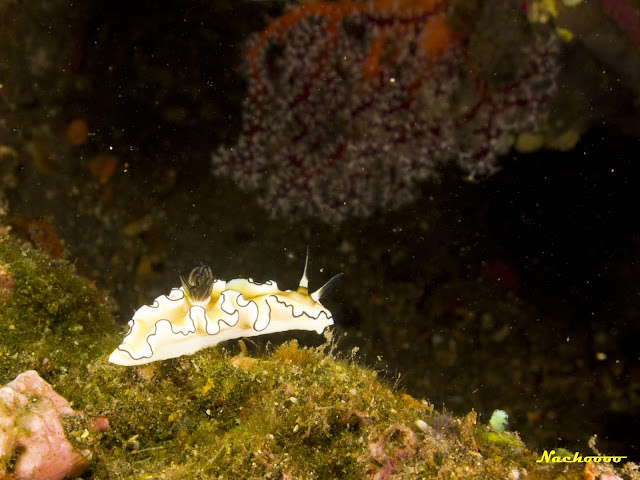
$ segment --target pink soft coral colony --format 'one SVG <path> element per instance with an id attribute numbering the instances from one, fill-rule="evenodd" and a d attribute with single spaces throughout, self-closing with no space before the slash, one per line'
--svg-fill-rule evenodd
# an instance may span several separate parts
<path id="1" fill-rule="evenodd" d="M 611 18 L 625 31 L 632 43 L 637 45 L 640 44 L 640 7 L 631 0 L 601 0 L 601 4 L 604 12 Z"/>
<path id="2" fill-rule="evenodd" d="M 213 157 L 213 173 L 234 180 L 240 187 L 256 191 L 259 203 L 274 216 L 289 218 L 317 215 L 328 221 L 341 221 L 350 216 L 368 216 L 375 211 L 393 209 L 416 198 L 418 182 L 435 177 L 443 164 L 455 163 L 471 178 L 487 176 L 497 170 L 497 157 L 509 151 L 518 132 L 533 131 L 545 115 L 547 105 L 555 90 L 557 44 L 550 38 L 537 37 L 531 44 L 522 46 L 523 61 L 510 85 L 489 86 L 470 66 L 466 39 L 446 26 L 448 0 L 392 0 L 346 1 L 320 2 L 295 6 L 282 16 L 271 20 L 265 29 L 251 39 L 245 52 L 245 70 L 250 86 L 245 100 L 243 129 L 236 146 L 219 150 Z"/>
<path id="3" fill-rule="evenodd" d="M 86 469 L 91 459 L 91 454 L 87 451 L 77 452 L 66 438 L 60 417 L 64 415 L 76 415 L 68 401 L 54 391 L 52 387 L 33 370 L 20 374 L 12 381 L 0 389 L 0 478 L 7 479 L 56 480 L 78 475 Z M 16 454 L 15 464 L 9 468 L 8 463 Z"/>

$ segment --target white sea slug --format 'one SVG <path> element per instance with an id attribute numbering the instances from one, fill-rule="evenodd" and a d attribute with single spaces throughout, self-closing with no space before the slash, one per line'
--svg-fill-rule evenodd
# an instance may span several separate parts
<path id="1" fill-rule="evenodd" d="M 139 308 L 128 323 L 129 329 L 122 342 L 110 355 L 109 362 L 125 366 L 138 365 L 191 354 L 203 348 L 215 345 L 226 340 L 292 330 L 307 330 L 322 333 L 324 329 L 334 323 L 332 315 L 319 301 L 329 291 L 341 280 L 342 274 L 336 275 L 317 291 L 309 294 L 307 274 L 310 268 L 309 249 L 307 255 L 304 271 L 297 290 L 280 291 L 276 282 L 257 283 L 252 279 L 234 279 L 227 282 L 214 279 L 210 267 L 203 265 L 193 269 L 187 279 L 180 276 L 182 286 L 171 290 L 170 294 L 157 297 L 152 305 Z"/>

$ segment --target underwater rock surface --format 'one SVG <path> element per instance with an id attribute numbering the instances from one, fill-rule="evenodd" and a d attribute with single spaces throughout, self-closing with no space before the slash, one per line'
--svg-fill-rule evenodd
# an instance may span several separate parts
<path id="1" fill-rule="evenodd" d="M 66 438 L 74 451 L 93 451 L 93 464 L 83 478 L 117 479 L 166 478 L 335 478 L 356 479 L 481 478 L 584 479 L 585 464 L 538 463 L 539 455 L 528 450 L 515 432 L 496 432 L 479 421 L 474 411 L 458 419 L 428 403 L 396 390 L 375 371 L 358 365 L 353 356 L 335 356 L 333 340 L 317 348 L 303 348 L 293 339 L 276 347 L 230 342 L 226 348 L 209 348 L 192 355 L 132 368 L 110 365 L 106 358 L 119 340 L 101 294 L 73 273 L 73 267 L 65 261 L 51 261 L 43 254 L 17 245 L 5 236 L 0 242 L 0 262 L 15 281 L 15 290 L 0 311 L 0 328 L 9 335 L 3 338 L 0 360 L 0 382 L 4 382 L 26 369 L 37 365 L 57 391 L 85 413 L 75 421 L 64 425 Z M 588 464 L 593 471 L 614 475 L 612 466 Z M 629 465 L 621 478 L 639 478 Z M 272 339 L 291 338 L 286 333 Z M 28 336 L 29 331 L 38 330 L 38 335 Z"/>

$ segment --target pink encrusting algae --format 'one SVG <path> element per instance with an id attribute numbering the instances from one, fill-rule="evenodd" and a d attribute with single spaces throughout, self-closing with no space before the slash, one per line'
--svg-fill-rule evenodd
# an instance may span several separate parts
<path id="1" fill-rule="evenodd" d="M 91 460 L 91 453 L 87 451 L 76 451 L 67 439 L 61 421 L 61 416 L 68 415 L 72 416 L 78 414 L 71 407 L 68 401 L 61 396 L 32 369 L 21 374 L 0 389 L 0 478 L 40 480 L 58 480 L 79 475 L 87 468 Z M 11 466 L 7 465 L 13 457 L 16 462 Z"/>

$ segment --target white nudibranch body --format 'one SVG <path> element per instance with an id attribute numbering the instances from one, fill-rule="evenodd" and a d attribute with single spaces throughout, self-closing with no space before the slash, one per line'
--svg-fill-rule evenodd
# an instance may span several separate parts
<path id="1" fill-rule="evenodd" d="M 307 274 L 310 267 L 309 252 L 307 248 L 307 258 L 303 275 L 297 290 L 280 291 L 276 282 L 257 283 L 252 279 L 234 279 L 227 282 L 214 279 L 210 268 L 206 265 L 195 268 L 186 279 L 181 276 L 182 287 L 171 289 L 170 294 L 157 297 L 152 305 L 139 308 L 128 323 L 129 329 L 122 342 L 110 355 L 109 362 L 125 366 L 132 366 L 192 354 L 199 350 L 227 340 L 292 330 L 307 330 L 322 333 L 324 329 L 334 323 L 332 315 L 320 302 L 320 298 L 336 285 L 343 275 L 336 275 L 317 291 L 309 294 Z"/>

